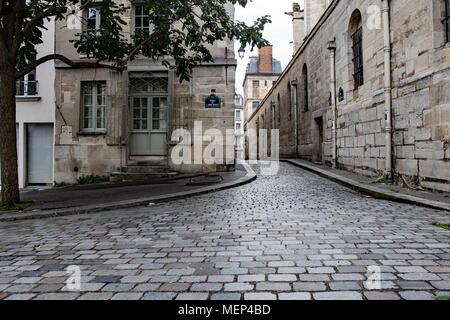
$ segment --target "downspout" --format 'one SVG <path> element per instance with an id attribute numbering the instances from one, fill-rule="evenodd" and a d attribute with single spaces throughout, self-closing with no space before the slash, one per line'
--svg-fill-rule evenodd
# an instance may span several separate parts
<path id="1" fill-rule="evenodd" d="M 330 52 L 330 90 L 331 96 L 332 118 L 332 150 L 332 164 L 333 168 L 337 168 L 337 136 L 336 132 L 337 120 L 337 112 L 336 89 L 336 78 L 335 57 L 336 45 L 335 39 L 327 43 L 327 48 Z"/>
<path id="2" fill-rule="evenodd" d="M 382 0 L 382 17 L 383 25 L 384 47 L 384 72 L 385 110 L 385 127 L 386 151 L 385 159 L 386 157 L 385 172 L 384 176 L 386 180 L 391 182 L 393 178 L 392 158 L 393 160 L 392 151 L 392 101 L 392 97 L 391 90 L 392 92 L 391 73 L 391 62 L 390 17 L 390 13 L 389 0 Z"/>

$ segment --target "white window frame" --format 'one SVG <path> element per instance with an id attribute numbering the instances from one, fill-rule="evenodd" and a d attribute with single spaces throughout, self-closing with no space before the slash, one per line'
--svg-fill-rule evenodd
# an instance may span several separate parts
<path id="1" fill-rule="evenodd" d="M 34 69 L 34 70 L 27 74 L 23 76 L 23 80 L 17 80 L 16 83 L 16 90 L 17 88 L 17 84 L 23 83 L 24 90 L 24 94 L 22 95 L 16 94 L 16 97 L 34 97 L 38 96 L 38 85 L 36 69 Z M 35 89 L 34 94 L 29 94 L 29 84 L 34 82 L 35 84 Z M 33 71 L 35 80 L 29 80 L 29 76 Z"/>
<path id="2" fill-rule="evenodd" d="M 107 91 L 106 82 L 102 81 L 88 81 L 81 83 L 81 132 L 86 133 L 106 133 L 107 121 L 107 115 L 106 117 L 107 109 Z M 85 86 L 89 84 L 92 88 L 92 116 L 93 128 L 85 128 L 85 101 L 84 97 L 85 93 Z M 104 128 L 97 128 L 97 110 L 99 106 L 97 105 L 97 96 L 98 98 L 97 85 L 101 84 L 104 85 L 105 102 L 105 106 L 100 106 L 105 108 L 104 115 Z"/>
<path id="3" fill-rule="evenodd" d="M 136 30 L 140 30 L 143 31 L 148 29 L 150 35 L 151 33 L 152 35 L 154 28 L 154 24 L 150 23 L 150 20 L 148 26 L 144 27 L 143 24 L 144 17 L 149 16 L 144 14 L 144 6 L 141 4 L 135 4 L 133 10 L 133 31 L 135 34 Z M 141 21 L 141 26 L 139 27 L 136 26 L 136 19 L 139 17 Z M 140 7 L 141 7 L 142 11 L 141 15 L 138 16 L 137 13 L 137 8 Z"/>
<path id="4" fill-rule="evenodd" d="M 101 26 L 101 17 L 99 8 L 95 6 L 90 7 L 86 8 L 83 16 L 85 21 L 84 26 L 84 30 L 85 32 L 92 31 L 99 31 Z M 95 24 L 95 30 L 89 30 L 88 27 L 88 20 L 89 10 L 91 9 L 96 9 Z"/>

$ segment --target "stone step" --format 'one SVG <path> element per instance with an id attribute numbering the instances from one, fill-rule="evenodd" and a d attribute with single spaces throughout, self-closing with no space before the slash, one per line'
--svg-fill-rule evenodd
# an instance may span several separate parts
<path id="1" fill-rule="evenodd" d="M 166 166 L 154 166 L 156 165 L 148 166 L 128 165 L 129 166 L 122 167 L 121 172 L 124 173 L 132 173 L 145 174 L 162 173 L 166 173 L 170 172 L 170 168 Z"/>
<path id="2" fill-rule="evenodd" d="M 179 173 L 177 172 L 162 172 L 144 173 L 122 172 L 112 172 L 110 175 L 110 181 L 113 182 L 139 181 L 146 180 L 160 179 L 164 179 L 176 177 Z"/>

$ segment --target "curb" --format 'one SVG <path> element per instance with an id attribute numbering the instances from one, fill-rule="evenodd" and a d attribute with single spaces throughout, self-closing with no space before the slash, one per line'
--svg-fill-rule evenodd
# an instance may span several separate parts
<path id="1" fill-rule="evenodd" d="M 156 196 L 131 200 L 95 205 L 82 206 L 82 207 L 66 209 L 51 210 L 21 214 L 16 213 L 5 215 L 4 217 L 0 216 L 0 222 L 8 222 L 22 220 L 40 219 L 54 217 L 61 217 L 71 215 L 77 215 L 119 209 L 141 206 L 146 206 L 150 203 L 160 203 L 187 198 L 195 196 L 228 189 L 240 186 L 254 181 L 257 177 L 257 175 L 253 173 L 247 173 L 247 175 L 236 180 L 230 182 L 218 184 L 211 186 L 200 188 L 194 190 Z"/>
<path id="2" fill-rule="evenodd" d="M 359 182 L 310 165 L 289 159 L 283 159 L 282 161 L 312 172 L 320 176 L 362 193 L 368 194 L 376 198 L 411 204 L 441 210 L 450 211 L 450 204 L 444 203 L 438 201 L 421 198 L 409 195 L 391 191 L 376 187 L 367 185 Z"/>

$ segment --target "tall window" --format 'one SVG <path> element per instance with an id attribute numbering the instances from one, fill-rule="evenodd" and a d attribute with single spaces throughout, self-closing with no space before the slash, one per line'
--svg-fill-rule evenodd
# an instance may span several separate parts
<path id="1" fill-rule="evenodd" d="M 444 0 L 445 12 L 445 16 L 443 20 L 442 21 L 444 25 L 446 37 L 446 42 L 450 42 L 450 0 Z"/>
<path id="2" fill-rule="evenodd" d="M 359 10 L 355 10 L 351 17 L 349 29 L 352 51 L 353 54 L 351 64 L 353 64 L 353 72 L 354 90 L 358 89 L 364 83 L 363 72 L 363 38 L 362 19 L 361 14 Z"/>
<path id="3" fill-rule="evenodd" d="M 302 73 L 302 81 L 303 87 L 302 85 L 303 97 L 303 108 L 304 112 L 308 112 L 309 108 L 309 104 L 308 85 L 308 76 L 307 67 L 308 66 L 304 65 Z"/>
<path id="4" fill-rule="evenodd" d="M 86 23 L 85 26 L 85 30 L 88 32 L 95 32 L 99 30 L 100 28 L 101 21 L 99 8 L 95 7 L 89 7 L 85 12 L 85 19 Z"/>
<path id="5" fill-rule="evenodd" d="M 354 73 L 353 78 L 354 76 L 355 89 L 359 88 L 363 83 L 364 82 L 363 75 L 363 63 L 362 40 L 362 27 L 361 27 L 352 35 L 353 49 L 353 57 L 354 69 Z"/>
<path id="6" fill-rule="evenodd" d="M 37 94 L 37 85 L 36 74 L 36 70 L 34 70 L 22 77 L 18 80 L 16 82 L 16 93 L 15 91 L 16 96 L 36 96 Z"/>
<path id="7" fill-rule="evenodd" d="M 82 127 L 83 131 L 90 132 L 104 132 L 106 129 L 106 84 L 103 82 L 86 82 L 82 84 Z"/>
<path id="8" fill-rule="evenodd" d="M 292 95 L 291 86 L 290 82 L 288 82 L 287 89 L 287 97 L 288 115 L 288 120 L 291 121 L 292 119 Z"/>
<path id="9" fill-rule="evenodd" d="M 237 110 L 236 113 L 236 120 L 240 121 L 241 119 L 241 114 L 240 110 Z"/>
<path id="10" fill-rule="evenodd" d="M 146 10 L 143 5 L 138 5 L 135 7 L 135 11 L 134 28 L 135 32 L 138 31 L 152 33 L 154 26 L 150 23 L 149 18 L 149 10 Z"/>
<path id="11" fill-rule="evenodd" d="M 277 128 L 280 128 L 281 120 L 281 100 L 280 95 L 278 92 L 277 99 L 278 110 L 277 123 Z"/>

